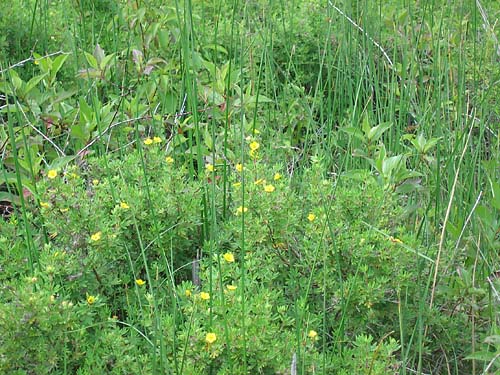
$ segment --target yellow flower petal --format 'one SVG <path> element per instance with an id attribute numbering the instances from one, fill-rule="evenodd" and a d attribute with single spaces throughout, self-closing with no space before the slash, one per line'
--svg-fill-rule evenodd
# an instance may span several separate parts
<path id="1" fill-rule="evenodd" d="M 95 234 L 91 235 L 91 240 L 94 242 L 96 242 L 100 240 L 102 236 L 102 232 L 98 231 L 100 232 L 96 232 Z"/>
<path id="2" fill-rule="evenodd" d="M 96 301 L 96 297 L 91 295 L 88 295 L 86 299 L 88 304 L 91 305 L 95 303 Z"/>
<path id="3" fill-rule="evenodd" d="M 205 341 L 209 344 L 213 344 L 217 339 L 217 337 L 215 333 L 211 332 L 206 334 Z"/>
<path id="4" fill-rule="evenodd" d="M 52 169 L 48 171 L 47 176 L 49 179 L 53 179 L 57 177 L 58 175 L 58 174 L 57 170 Z"/>
<path id="5" fill-rule="evenodd" d="M 138 286 L 143 286 L 146 282 L 144 280 L 140 279 L 136 279 L 135 282 Z"/>
<path id="6" fill-rule="evenodd" d="M 150 145 L 153 144 L 153 139 L 149 138 L 147 138 L 144 140 L 144 144 L 146 145 Z"/>
<path id="7" fill-rule="evenodd" d="M 248 210 L 248 208 L 246 207 L 241 206 L 239 207 L 238 207 L 236 212 L 239 214 L 244 213 L 242 212 L 247 212 Z"/>
<path id="8" fill-rule="evenodd" d="M 275 187 L 274 186 L 270 184 L 271 185 L 265 185 L 264 187 L 264 191 L 270 193 L 275 191 Z"/>
<path id="9" fill-rule="evenodd" d="M 308 333 L 308 337 L 312 339 L 316 339 L 317 335 L 317 332 L 314 330 L 310 330 Z"/>
<path id="10" fill-rule="evenodd" d="M 312 213 L 309 213 L 307 217 L 307 219 L 311 222 L 312 222 L 316 219 L 316 215 Z"/>
<path id="11" fill-rule="evenodd" d="M 174 159 L 172 157 L 168 156 L 165 158 L 166 163 L 168 164 L 172 164 L 174 161 Z"/>
<path id="12" fill-rule="evenodd" d="M 250 143 L 249 146 L 252 152 L 253 150 L 254 152 L 259 149 L 260 145 L 258 142 L 254 141 Z"/>
<path id="13" fill-rule="evenodd" d="M 235 261 L 234 255 L 232 253 L 228 252 L 223 255 L 224 260 L 229 263 L 231 263 Z"/>
<path id="14" fill-rule="evenodd" d="M 200 298 L 203 300 L 209 300 L 210 298 L 210 294 L 206 292 L 201 292 L 200 294 Z"/>

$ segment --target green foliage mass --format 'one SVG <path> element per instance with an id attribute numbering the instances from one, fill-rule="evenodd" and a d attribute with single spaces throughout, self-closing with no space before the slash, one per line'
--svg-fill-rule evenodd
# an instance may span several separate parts
<path id="1" fill-rule="evenodd" d="M 483 374 L 499 372 L 498 318 L 499 284 L 500 152 L 498 111 L 499 3 L 494 1 L 451 2 L 442 0 L 373 2 L 367 1 L 180 1 L 14 0 L 0 14 L 0 373 L 11 374 L 426 374 Z"/>

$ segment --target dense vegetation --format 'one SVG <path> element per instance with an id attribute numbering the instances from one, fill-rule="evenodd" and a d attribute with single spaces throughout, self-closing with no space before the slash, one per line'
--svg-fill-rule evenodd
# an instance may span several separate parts
<path id="1" fill-rule="evenodd" d="M 498 2 L 485 0 L 363 1 L 207 1 L 123 0 L 11 0 L 12 6 L 0 12 L 0 368 L 1 374 L 493 374 L 500 371 L 500 260 L 500 150 Z"/>

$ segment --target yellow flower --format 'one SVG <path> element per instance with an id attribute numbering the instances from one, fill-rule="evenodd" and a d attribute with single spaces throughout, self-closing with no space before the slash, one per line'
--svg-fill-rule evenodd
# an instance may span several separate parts
<path id="1" fill-rule="evenodd" d="M 200 294 L 200 298 L 203 300 L 209 300 L 210 298 L 210 294 L 206 292 L 201 292 Z"/>
<path id="2" fill-rule="evenodd" d="M 242 172 L 244 168 L 242 164 L 241 163 L 237 163 L 235 166 L 235 168 L 238 172 Z"/>
<path id="3" fill-rule="evenodd" d="M 98 231 L 100 232 L 96 232 L 95 234 L 91 235 L 91 240 L 94 242 L 96 242 L 100 240 L 102 236 L 102 232 Z"/>
<path id="4" fill-rule="evenodd" d="M 308 333 L 308 337 L 314 340 L 315 339 L 317 338 L 317 332 L 314 330 L 310 330 Z"/>
<path id="5" fill-rule="evenodd" d="M 153 139 L 153 143 L 161 143 L 162 141 L 163 140 L 159 137 L 155 136 Z"/>
<path id="6" fill-rule="evenodd" d="M 237 286 L 233 285 L 227 285 L 226 287 L 229 291 L 233 291 L 237 289 Z"/>
<path id="7" fill-rule="evenodd" d="M 264 191 L 270 193 L 275 191 L 275 187 L 273 185 L 269 184 L 270 185 L 265 185 L 264 187 Z"/>
<path id="8" fill-rule="evenodd" d="M 224 260 L 229 263 L 231 263 L 235 261 L 234 255 L 232 253 L 228 252 L 223 255 Z"/>
<path id="9" fill-rule="evenodd" d="M 215 342 L 217 338 L 216 334 L 212 332 L 208 333 L 207 332 L 205 339 L 206 343 L 211 344 Z"/>
<path id="10" fill-rule="evenodd" d="M 281 179 L 282 177 L 282 175 L 281 174 L 277 172 L 276 174 L 275 172 L 274 179 L 276 181 L 277 181 Z"/>
<path id="11" fill-rule="evenodd" d="M 209 172 L 214 172 L 215 170 L 215 169 L 214 165 L 213 165 L 209 163 L 205 165 L 206 170 Z"/>
<path id="12" fill-rule="evenodd" d="M 88 295 L 86 299 L 88 304 L 91 305 L 95 303 L 96 301 L 96 297 L 91 295 Z"/>
<path id="13" fill-rule="evenodd" d="M 316 215 L 312 213 L 309 213 L 307 217 L 307 219 L 311 222 L 312 222 L 316 219 Z"/>
<path id="14" fill-rule="evenodd" d="M 165 159 L 165 160 L 167 164 L 171 164 L 175 161 L 174 160 L 171 156 L 167 156 Z"/>
<path id="15" fill-rule="evenodd" d="M 140 279 L 136 279 L 135 282 L 138 286 L 143 286 L 146 282 L 144 280 Z"/>
<path id="16" fill-rule="evenodd" d="M 240 182 L 236 182 L 231 185 L 236 188 L 241 186 L 242 183 Z"/>
<path id="17" fill-rule="evenodd" d="M 239 214 L 244 213 L 242 212 L 247 212 L 248 210 L 248 208 L 246 207 L 240 206 L 238 207 L 236 212 Z"/>
<path id="18" fill-rule="evenodd" d="M 50 206 L 50 204 L 49 203 L 40 201 L 40 206 L 43 208 L 49 208 Z"/>
<path id="19" fill-rule="evenodd" d="M 401 244 L 404 242 L 400 240 L 400 239 L 392 237 L 391 235 L 389 238 L 389 240 L 393 243 Z"/>
<path id="20" fill-rule="evenodd" d="M 58 176 L 58 172 L 56 170 L 52 169 L 48 171 L 47 176 L 49 179 L 53 179 L 57 177 Z"/>
<path id="21" fill-rule="evenodd" d="M 34 62 L 35 65 L 39 65 L 40 62 L 39 59 L 35 59 Z"/>
<path id="22" fill-rule="evenodd" d="M 254 141 L 250 143 L 249 146 L 251 150 L 252 151 L 254 152 L 259 149 L 260 145 L 258 142 Z"/>
<path id="23" fill-rule="evenodd" d="M 144 142 L 145 145 L 149 145 L 153 144 L 153 139 L 152 139 L 148 137 L 148 138 L 145 139 Z"/>
<path id="24" fill-rule="evenodd" d="M 264 179 L 258 179 L 253 183 L 256 185 L 260 185 L 266 182 Z"/>
<path id="25" fill-rule="evenodd" d="M 101 182 L 97 179 L 94 179 L 92 182 L 93 185 L 96 186 Z"/>
<path id="26" fill-rule="evenodd" d="M 185 292 L 186 297 L 191 297 L 192 293 L 190 289 L 186 289 Z"/>
<path id="27" fill-rule="evenodd" d="M 130 207 L 127 203 L 123 202 L 120 203 L 120 208 L 125 209 L 129 209 Z"/>

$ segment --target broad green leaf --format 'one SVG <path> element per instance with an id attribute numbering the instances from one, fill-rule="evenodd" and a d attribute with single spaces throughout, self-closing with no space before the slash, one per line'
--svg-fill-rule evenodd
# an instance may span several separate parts
<path id="1" fill-rule="evenodd" d="M 84 52 L 86 59 L 89 65 L 93 68 L 97 70 L 99 70 L 99 66 L 95 57 L 89 53 L 88 52 Z"/>
<path id="2" fill-rule="evenodd" d="M 49 169 L 60 169 L 64 167 L 78 156 L 74 155 L 70 155 L 72 156 L 65 156 L 57 158 L 53 160 L 48 168 Z"/>
<path id="3" fill-rule="evenodd" d="M 52 64 L 52 66 L 50 70 L 50 81 L 52 84 L 55 80 L 57 74 L 67 59 L 69 55 L 65 54 L 61 54 L 55 58 Z"/>
<path id="4" fill-rule="evenodd" d="M 107 67 L 111 60 L 114 58 L 115 54 L 116 53 L 112 53 L 112 54 L 105 56 L 100 64 L 100 69 L 102 70 L 106 70 Z"/>
<path id="5" fill-rule="evenodd" d="M 356 138 L 357 139 L 363 142 L 366 142 L 366 139 L 364 134 L 360 129 L 353 127 L 344 127 L 340 129 L 340 130 L 345 133 Z"/>
<path id="6" fill-rule="evenodd" d="M 98 65 L 100 65 L 103 60 L 105 56 L 105 52 L 104 51 L 99 44 L 100 43 L 97 43 L 93 53 L 93 57 L 95 58 L 97 66 Z"/>
<path id="7" fill-rule="evenodd" d="M 25 95 L 31 91 L 36 85 L 48 75 L 48 73 L 43 73 L 43 74 L 35 76 L 30 79 L 26 85 L 25 91 L 24 93 Z"/>
<path id="8" fill-rule="evenodd" d="M 392 123 L 386 123 L 378 125 L 372 128 L 366 133 L 367 137 L 370 142 L 375 142 L 380 139 L 384 132 L 392 127 Z"/>

